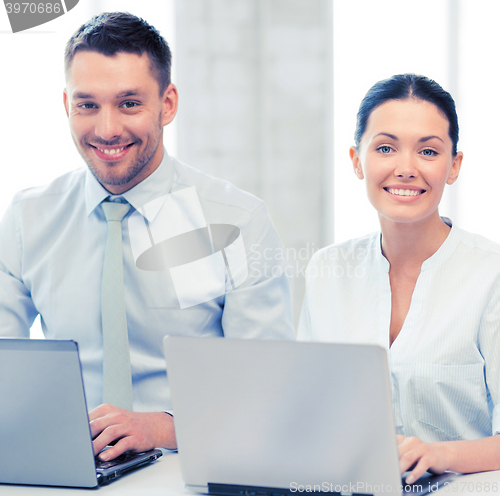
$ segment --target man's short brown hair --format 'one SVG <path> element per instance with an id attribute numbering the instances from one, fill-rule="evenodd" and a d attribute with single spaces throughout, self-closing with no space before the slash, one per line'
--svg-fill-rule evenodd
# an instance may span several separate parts
<path id="1" fill-rule="evenodd" d="M 158 82 L 161 96 L 171 81 L 171 52 L 167 43 L 155 28 L 142 19 L 128 13 L 119 12 L 105 13 L 95 16 L 77 30 L 66 44 L 65 55 L 65 71 L 67 75 L 73 59 L 77 51 L 94 51 L 110 57 L 120 52 L 131 53 L 141 55 L 146 52 L 150 59 L 152 73 Z"/>

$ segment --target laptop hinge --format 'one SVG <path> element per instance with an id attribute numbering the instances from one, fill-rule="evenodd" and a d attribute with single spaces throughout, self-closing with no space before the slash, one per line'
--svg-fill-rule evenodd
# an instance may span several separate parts
<path id="1" fill-rule="evenodd" d="M 293 495 L 297 496 L 298 491 L 287 488 L 280 488 L 260 486 L 251 486 L 230 484 L 212 483 L 208 483 L 208 494 L 224 496 L 284 496 Z M 332 496 L 344 496 L 345 493 L 330 491 L 316 491 L 313 493 L 321 493 L 328 494 Z M 358 493 L 348 493 L 354 496 L 373 496 L 372 494 Z"/>

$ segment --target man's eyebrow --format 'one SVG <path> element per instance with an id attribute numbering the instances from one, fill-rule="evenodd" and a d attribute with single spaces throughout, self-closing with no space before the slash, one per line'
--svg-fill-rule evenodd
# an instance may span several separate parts
<path id="1" fill-rule="evenodd" d="M 440 137 L 435 135 L 431 135 L 431 136 L 424 137 L 420 139 L 419 138 L 419 142 L 426 142 L 434 138 L 438 139 L 444 143 L 444 142 Z"/>
<path id="2" fill-rule="evenodd" d="M 90 99 L 94 98 L 92 94 L 88 93 L 81 92 L 77 92 L 73 94 L 73 98 L 76 99 Z"/>
<path id="3" fill-rule="evenodd" d="M 116 98 L 123 98 L 132 96 L 136 96 L 141 94 L 141 91 L 138 89 L 130 89 L 132 90 L 127 90 L 120 93 L 116 95 Z"/>
<path id="4" fill-rule="evenodd" d="M 131 90 L 127 90 L 123 91 L 115 96 L 116 99 L 124 98 L 132 96 L 137 96 L 141 94 L 141 91 L 138 89 L 129 89 Z M 73 94 L 73 98 L 78 99 L 91 99 L 95 98 L 93 94 L 84 92 L 77 92 Z"/>

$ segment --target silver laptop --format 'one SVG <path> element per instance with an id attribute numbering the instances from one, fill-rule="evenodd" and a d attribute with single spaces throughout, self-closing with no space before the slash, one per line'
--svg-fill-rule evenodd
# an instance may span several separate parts
<path id="1" fill-rule="evenodd" d="M 128 471 L 149 463 L 163 454 L 159 449 L 137 454 L 128 453 L 110 462 L 95 462 L 93 451 L 77 345 L 74 341 L 61 341 L 0 338 L 0 483 L 80 487 L 90 488 L 110 482 Z"/>
<path id="2" fill-rule="evenodd" d="M 386 352 L 383 348 L 372 345 L 327 344 L 270 341 L 165 337 L 164 344 L 182 476 L 189 490 L 202 493 L 244 496 L 276 496 L 284 494 L 323 492 L 380 496 L 401 495 L 404 489 L 400 473 L 391 398 L 391 390 Z M 425 479 L 407 490 L 413 494 L 424 494 L 437 488 L 436 482 Z"/>

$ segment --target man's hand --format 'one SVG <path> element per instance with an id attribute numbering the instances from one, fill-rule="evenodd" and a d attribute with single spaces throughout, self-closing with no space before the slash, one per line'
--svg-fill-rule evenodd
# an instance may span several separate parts
<path id="1" fill-rule="evenodd" d="M 417 480 L 427 471 L 434 473 L 441 473 L 449 469 L 449 455 L 446 443 L 425 443 L 415 437 L 406 437 L 398 434 L 397 439 L 399 452 L 400 466 L 401 473 L 412 470 L 406 479 L 407 484 L 411 484 Z"/>
<path id="2" fill-rule="evenodd" d="M 111 442 L 117 441 L 115 445 L 101 454 L 99 458 L 104 461 L 113 459 L 127 451 L 144 451 L 159 447 L 175 449 L 176 445 L 173 417 L 163 412 L 139 413 L 133 412 L 106 404 L 102 404 L 89 412 L 90 427 L 93 443 L 94 454 L 98 453 Z"/>

